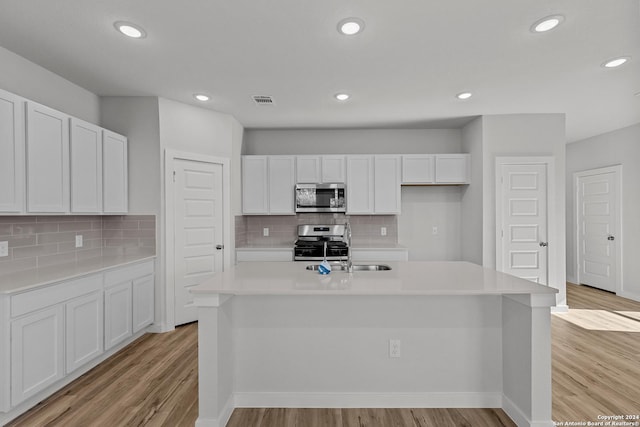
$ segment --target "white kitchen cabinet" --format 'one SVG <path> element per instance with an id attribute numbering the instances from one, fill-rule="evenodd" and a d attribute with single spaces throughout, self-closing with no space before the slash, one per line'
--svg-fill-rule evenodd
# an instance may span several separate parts
<path id="1" fill-rule="evenodd" d="M 374 210 L 374 163 L 372 155 L 346 155 L 347 187 L 347 214 L 372 214 Z"/>
<path id="2" fill-rule="evenodd" d="M 321 158 L 321 183 L 343 183 L 346 181 L 345 156 L 337 155 L 323 155 Z"/>
<path id="3" fill-rule="evenodd" d="M 282 215 L 291 215 L 295 214 L 295 196 L 294 192 L 295 184 L 295 156 L 269 156 L 268 161 L 268 186 L 269 214 Z"/>
<path id="4" fill-rule="evenodd" d="M 25 162 L 24 131 L 25 127 L 24 116 L 24 99 L 0 89 L 0 213 L 21 213 L 24 209 L 25 181 Z"/>
<path id="5" fill-rule="evenodd" d="M 374 158 L 374 214 L 399 214 L 401 211 L 401 157 L 398 155 L 376 155 Z"/>
<path id="6" fill-rule="evenodd" d="M 109 349 L 133 335 L 132 328 L 132 285 L 131 280 L 106 289 L 104 294 L 105 326 L 104 336 L 105 342 L 105 350 Z"/>
<path id="7" fill-rule="evenodd" d="M 71 132 L 70 143 L 71 185 L 71 213 L 97 213 L 102 212 L 103 194 L 103 174 L 102 129 L 97 126 L 72 117 L 70 124 Z"/>
<path id="8" fill-rule="evenodd" d="M 101 290 L 90 294 L 75 298 L 65 304 L 66 355 L 66 373 L 69 374 L 86 363 L 103 353 L 104 345 L 104 337 L 103 292 Z"/>
<path id="9" fill-rule="evenodd" d="M 434 162 L 435 156 L 427 154 L 414 154 L 410 155 L 402 155 L 402 184 L 433 184 L 435 181 Z"/>
<path id="10" fill-rule="evenodd" d="M 103 130 L 102 148 L 103 190 L 103 212 L 107 214 L 118 213 L 127 213 L 128 209 L 128 141 L 126 137 L 107 130 Z"/>
<path id="11" fill-rule="evenodd" d="M 470 180 L 470 165 L 469 154 L 439 154 L 435 156 L 435 184 L 467 184 Z"/>
<path id="12" fill-rule="evenodd" d="M 254 214 L 258 215 L 275 214 L 282 215 L 295 214 L 294 197 L 295 175 L 295 156 L 252 156 L 242 156 L 242 186 L 243 214 Z"/>
<path id="13" fill-rule="evenodd" d="M 132 317 L 134 334 L 154 322 L 154 312 L 155 308 L 154 293 L 155 284 L 153 275 L 150 274 L 143 277 L 133 280 L 132 285 L 133 298 Z"/>
<path id="14" fill-rule="evenodd" d="M 305 156 L 299 155 L 296 158 L 296 183 L 322 183 L 321 160 L 320 156 L 316 155 Z"/>
<path id="15" fill-rule="evenodd" d="M 69 116 L 60 112 L 28 100 L 26 110 L 27 115 L 26 122 L 27 127 L 26 140 L 27 189 L 27 211 L 33 213 L 64 213 L 69 211 L 70 188 L 69 181 Z"/>
<path id="16" fill-rule="evenodd" d="M 269 207 L 268 200 L 268 160 L 267 156 L 242 156 L 242 200 L 243 214 L 268 214 Z"/>
<path id="17" fill-rule="evenodd" d="M 64 313 L 62 305 L 57 305 L 21 317 L 11 321 L 11 405 L 15 406 L 46 388 L 64 377 Z"/>

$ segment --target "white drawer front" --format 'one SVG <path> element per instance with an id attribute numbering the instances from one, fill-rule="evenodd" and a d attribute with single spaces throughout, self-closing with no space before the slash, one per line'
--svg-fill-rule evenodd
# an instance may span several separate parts
<path id="1" fill-rule="evenodd" d="M 154 261 L 147 261 L 142 263 L 120 268 L 105 272 L 105 287 L 110 287 L 124 282 L 131 281 L 138 278 L 149 275 L 154 273 Z"/>

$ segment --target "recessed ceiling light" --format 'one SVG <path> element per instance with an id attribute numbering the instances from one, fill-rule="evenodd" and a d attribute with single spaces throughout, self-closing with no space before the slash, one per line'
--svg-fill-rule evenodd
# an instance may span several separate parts
<path id="1" fill-rule="evenodd" d="M 146 37 L 146 32 L 140 27 L 132 23 L 128 22 L 120 21 L 114 22 L 114 27 L 120 32 L 125 35 L 129 37 L 138 39 Z"/>
<path id="2" fill-rule="evenodd" d="M 346 35 L 355 35 L 363 31 L 364 27 L 364 21 L 358 18 L 352 17 L 353 18 L 348 18 L 341 20 L 338 24 L 338 30 L 341 34 Z"/>
<path id="3" fill-rule="evenodd" d="M 339 93 L 335 95 L 335 98 L 339 101 L 345 101 L 349 99 L 350 97 L 350 95 L 345 93 Z"/>
<path id="4" fill-rule="evenodd" d="M 202 94 L 195 94 L 194 97 L 197 100 L 202 102 L 206 102 L 206 101 L 210 100 L 210 97 L 208 95 Z"/>
<path id="5" fill-rule="evenodd" d="M 531 31 L 535 33 L 540 33 L 549 31 L 555 28 L 564 21 L 564 16 L 560 15 L 551 15 L 553 16 L 548 16 L 541 19 L 535 22 L 531 27 Z"/>
<path id="6" fill-rule="evenodd" d="M 624 64 L 630 60 L 632 58 L 628 57 L 617 57 L 619 58 L 615 58 L 605 61 L 602 65 L 603 67 L 608 68 L 615 68 L 620 66 Z"/>
<path id="7" fill-rule="evenodd" d="M 472 98 L 472 93 L 468 92 L 461 92 L 456 95 L 456 99 L 457 98 L 461 100 L 465 100 L 470 98 L 471 96 Z"/>

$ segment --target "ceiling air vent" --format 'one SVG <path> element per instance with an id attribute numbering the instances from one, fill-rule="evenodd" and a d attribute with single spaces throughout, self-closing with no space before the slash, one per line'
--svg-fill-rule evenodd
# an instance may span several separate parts
<path id="1" fill-rule="evenodd" d="M 257 96 L 253 96 L 253 99 L 256 104 L 256 105 L 263 106 L 275 105 L 275 103 L 272 97 L 270 96 L 263 96 L 255 95 Z"/>

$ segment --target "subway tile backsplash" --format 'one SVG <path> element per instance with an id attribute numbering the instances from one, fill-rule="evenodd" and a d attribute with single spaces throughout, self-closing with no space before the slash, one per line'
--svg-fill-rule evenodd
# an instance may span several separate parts
<path id="1" fill-rule="evenodd" d="M 398 234 L 397 215 L 366 215 L 348 216 L 344 214 L 322 213 L 306 213 L 297 215 L 241 216 L 235 216 L 236 247 L 268 247 L 293 246 L 297 236 L 297 225 L 304 224 L 342 224 L 349 220 L 352 227 L 352 238 L 354 245 L 397 244 Z M 386 227 L 386 236 L 381 235 L 381 227 Z M 269 228 L 269 236 L 264 236 L 264 228 Z"/>
<path id="2" fill-rule="evenodd" d="M 86 215 L 70 216 L 0 216 L 0 241 L 8 241 L 9 256 L 0 258 L 0 274 L 7 274 L 39 267 L 75 262 L 104 255 L 118 255 L 134 253 L 148 253 L 155 254 L 155 239 L 156 221 L 154 215 L 91 216 Z M 75 248 L 75 236 L 79 234 L 83 235 L 83 247 Z"/>

